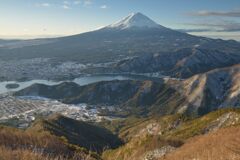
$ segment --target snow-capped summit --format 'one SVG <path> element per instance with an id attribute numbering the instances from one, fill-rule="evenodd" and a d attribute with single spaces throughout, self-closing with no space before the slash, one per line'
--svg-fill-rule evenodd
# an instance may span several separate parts
<path id="1" fill-rule="evenodd" d="M 133 13 L 124 18 L 118 22 L 110 25 L 104 28 L 121 29 L 126 29 L 134 27 L 143 28 L 163 28 L 163 26 L 161 26 L 146 16 L 141 13 L 137 12 L 138 13 Z"/>

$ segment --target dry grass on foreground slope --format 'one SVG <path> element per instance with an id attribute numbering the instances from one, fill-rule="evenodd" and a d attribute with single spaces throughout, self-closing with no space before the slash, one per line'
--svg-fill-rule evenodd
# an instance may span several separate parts
<path id="1" fill-rule="evenodd" d="M 30 132 L 8 127 L 0 126 L 0 160 L 97 160 L 91 156 L 86 152 L 75 146 L 69 144 L 63 139 L 50 134 L 49 132 L 36 132 L 32 131 Z"/>
<path id="2" fill-rule="evenodd" d="M 221 129 L 221 130 L 207 134 L 207 135 L 198 136 L 190 139 L 188 142 L 178 149 L 170 154 L 159 160 L 240 160 L 240 127 L 231 127 L 229 128 Z"/>

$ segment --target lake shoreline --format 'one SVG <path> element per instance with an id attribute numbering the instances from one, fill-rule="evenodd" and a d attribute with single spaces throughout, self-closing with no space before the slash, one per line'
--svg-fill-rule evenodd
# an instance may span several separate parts
<path id="1" fill-rule="evenodd" d="M 82 76 L 72 79 L 67 79 L 58 81 L 50 80 L 44 80 L 38 79 L 26 81 L 18 82 L 20 81 L 8 81 L 0 82 L 0 94 L 4 94 L 5 93 L 18 91 L 22 89 L 26 88 L 36 83 L 48 85 L 56 85 L 65 82 L 73 82 L 81 86 L 87 85 L 93 83 L 99 82 L 101 81 L 126 80 L 138 80 L 142 81 L 147 80 L 162 82 L 163 80 L 163 78 L 150 77 L 142 75 L 136 74 L 85 74 L 87 75 Z M 20 86 L 17 88 L 7 88 L 6 86 L 10 84 L 17 84 Z"/>

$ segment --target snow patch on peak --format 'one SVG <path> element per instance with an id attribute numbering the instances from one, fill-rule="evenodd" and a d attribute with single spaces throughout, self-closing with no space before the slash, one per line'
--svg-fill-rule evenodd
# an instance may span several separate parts
<path id="1" fill-rule="evenodd" d="M 163 28 L 163 26 L 161 26 L 146 16 L 141 13 L 137 12 L 138 13 L 132 13 L 126 17 L 116 23 L 110 25 L 105 28 L 120 29 L 126 29 L 134 27 L 143 28 Z"/>

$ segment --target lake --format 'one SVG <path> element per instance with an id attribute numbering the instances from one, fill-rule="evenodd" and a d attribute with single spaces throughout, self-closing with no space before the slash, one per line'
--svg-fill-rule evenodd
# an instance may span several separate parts
<path id="1" fill-rule="evenodd" d="M 60 81 L 42 80 L 33 80 L 22 82 L 10 81 L 0 82 L 0 94 L 6 93 L 12 91 L 18 91 L 22 89 L 30 86 L 36 83 L 48 85 L 55 85 L 59 84 L 63 82 L 74 82 L 82 86 L 85 85 L 97 82 L 103 81 L 122 80 L 142 80 L 153 79 L 148 77 L 139 75 L 121 75 L 105 74 L 102 74 L 98 75 L 92 75 L 80 77 L 73 80 L 67 81 Z M 17 84 L 20 86 L 17 88 L 6 88 L 6 84 L 7 86 L 9 84 Z M 158 80 L 160 80 L 159 78 Z"/>

